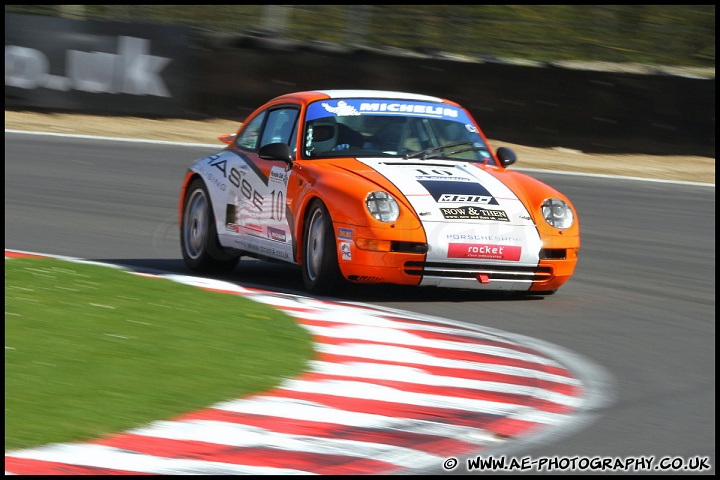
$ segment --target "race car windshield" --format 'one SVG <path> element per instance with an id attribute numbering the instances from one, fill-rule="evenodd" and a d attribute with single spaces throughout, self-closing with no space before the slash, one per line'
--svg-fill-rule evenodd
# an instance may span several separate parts
<path id="1" fill-rule="evenodd" d="M 453 142 L 436 147 L 432 147 L 418 152 L 413 152 L 407 153 L 404 157 L 405 159 L 418 158 L 424 159 L 441 158 L 448 158 L 453 156 L 471 151 L 478 151 L 487 150 L 487 148 L 483 146 L 478 146 L 473 142 L 466 141 L 464 142 Z"/>
<path id="2" fill-rule="evenodd" d="M 460 109 L 451 106 L 414 102 L 410 105 L 402 104 L 396 109 L 395 104 L 387 105 L 388 100 L 341 100 L 317 102 L 309 106 L 303 132 L 304 143 L 303 156 L 310 159 L 346 157 L 403 157 L 407 159 L 447 159 L 464 160 L 495 164 L 488 148 L 473 121 Z"/>

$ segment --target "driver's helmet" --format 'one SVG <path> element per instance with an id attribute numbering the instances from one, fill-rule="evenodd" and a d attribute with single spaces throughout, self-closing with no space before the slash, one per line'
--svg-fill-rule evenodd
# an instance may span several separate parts
<path id="1" fill-rule="evenodd" d="M 314 155 L 325 152 L 330 151 L 337 146 L 338 130 L 337 122 L 334 116 L 330 116 L 317 119 L 311 123 L 309 128 L 311 129 L 310 153 Z"/>
<path id="2" fill-rule="evenodd" d="M 452 121 L 443 122 L 442 136 L 444 142 L 448 142 L 469 141 L 467 130 L 463 128 L 463 125 L 457 122 Z"/>

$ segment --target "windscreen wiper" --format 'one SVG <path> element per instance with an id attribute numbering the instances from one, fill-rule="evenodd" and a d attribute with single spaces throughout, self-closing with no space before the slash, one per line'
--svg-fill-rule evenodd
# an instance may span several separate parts
<path id="1" fill-rule="evenodd" d="M 474 146 L 472 147 L 468 147 L 455 150 L 452 151 L 444 154 L 447 156 L 451 156 L 460 153 L 468 152 L 469 151 L 485 151 L 489 150 L 485 147 L 478 146 Z M 426 158 L 435 158 L 435 156 L 429 156 Z M 438 154 L 440 153 L 439 151 Z"/>
<path id="2" fill-rule="evenodd" d="M 443 153 L 445 149 L 462 146 L 466 146 L 473 145 L 473 142 L 455 142 L 439 146 L 426 149 L 419 152 L 409 153 L 404 156 L 404 159 L 419 158 L 424 159 L 433 158 Z"/>
<path id="3" fill-rule="evenodd" d="M 475 147 L 475 142 L 456 142 L 454 143 L 450 143 L 436 147 L 428 148 L 419 152 L 409 153 L 404 157 L 406 160 L 412 158 L 421 158 L 423 161 L 431 158 L 437 158 L 441 156 L 446 157 L 460 153 L 469 152 L 474 152 L 487 151 L 487 147 Z M 444 151 L 454 147 L 464 147 L 448 152 Z"/>

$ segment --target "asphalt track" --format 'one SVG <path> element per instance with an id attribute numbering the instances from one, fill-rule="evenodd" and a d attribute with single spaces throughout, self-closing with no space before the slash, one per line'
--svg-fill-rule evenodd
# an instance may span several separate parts
<path id="1" fill-rule="evenodd" d="M 286 381 L 274 390 L 249 397 L 228 400 L 203 410 L 89 443 L 53 445 L 7 453 L 5 457 L 5 470 L 18 474 L 114 474 L 126 472 L 150 474 L 323 474 L 327 475 L 388 474 L 433 471 L 443 464 L 453 471 L 454 457 L 499 449 L 517 439 L 539 435 L 582 421 L 579 417 L 597 408 L 604 384 L 596 384 L 603 374 L 590 363 L 570 354 L 559 355 L 558 349 L 499 331 L 367 305 L 333 302 L 295 295 L 245 288 L 228 282 L 187 276 L 154 274 L 159 277 L 223 293 L 240 295 L 276 307 L 292 316 L 312 334 L 318 356 L 302 376 Z M 6 251 L 6 260 L 29 252 Z"/>
<path id="2" fill-rule="evenodd" d="M 36 451 L 44 468 L 20 473 L 55 473 L 70 468 L 89 468 L 85 473 L 230 473 L 282 473 L 262 468 L 289 468 L 288 472 L 345 473 L 443 473 L 443 463 L 454 457 L 459 463 L 451 473 L 467 473 L 466 461 L 478 454 L 541 458 L 707 458 L 714 474 L 714 187 L 532 173 L 567 193 L 582 213 L 583 248 L 576 276 L 552 298 L 519 301 L 434 290 L 421 293 L 406 289 L 357 289 L 346 300 L 304 298 L 298 274 L 289 268 L 244 260 L 231 277 L 203 280 L 227 289 L 291 308 L 301 324 L 312 330 L 325 357 L 305 376 L 258 397 L 257 403 L 235 400 L 136 432 L 125 432 L 103 444 L 51 446 Z M 6 133 L 6 248 L 84 258 L 125 265 L 139 271 L 190 278 L 179 260 L 175 207 L 180 178 L 190 161 L 208 151 L 200 146 L 164 146 L 83 139 L 40 138 Z M 261 444 L 280 459 L 275 465 L 230 462 L 235 448 L 250 463 Z M 206 436 L 214 427 L 227 441 L 212 451 Z M 6 472 L 14 468 L 6 455 Z M 102 465 L 86 465 L 90 457 Z M 572 473 L 558 467 L 551 473 Z M 146 450 L 128 454 L 128 448 Z"/>

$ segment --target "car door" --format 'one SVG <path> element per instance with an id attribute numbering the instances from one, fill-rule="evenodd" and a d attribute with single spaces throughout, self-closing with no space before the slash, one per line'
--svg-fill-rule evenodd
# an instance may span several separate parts
<path id="1" fill-rule="evenodd" d="M 247 126 L 241 130 L 233 145 L 224 153 L 230 186 L 227 190 L 225 221 L 221 242 L 256 255 L 290 262 L 294 261 L 293 251 L 295 242 L 286 210 L 287 189 L 290 170 L 288 163 L 278 160 L 267 160 L 259 158 L 258 151 L 262 146 L 272 143 L 285 143 L 294 149 L 299 113 L 298 106 L 281 106 L 270 108 L 251 119 Z"/>

